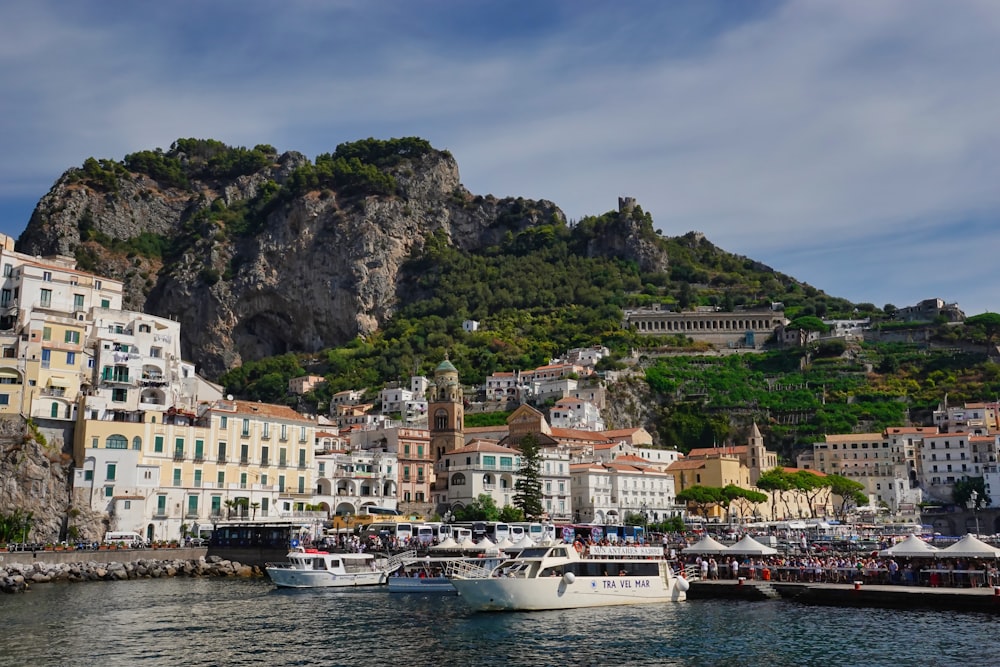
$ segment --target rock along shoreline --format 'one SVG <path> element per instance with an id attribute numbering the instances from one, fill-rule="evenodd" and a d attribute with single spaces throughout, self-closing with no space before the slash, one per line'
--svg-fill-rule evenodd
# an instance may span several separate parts
<path id="1" fill-rule="evenodd" d="M 258 567 L 223 559 L 217 556 L 210 556 L 196 559 L 139 559 L 127 562 L 104 562 L 88 561 L 64 563 L 28 562 L 18 562 L 0 563 L 0 593 L 22 593 L 30 590 L 33 584 L 59 582 L 117 581 L 152 578 L 175 577 L 232 577 L 247 578 L 264 576 L 263 571 Z"/>

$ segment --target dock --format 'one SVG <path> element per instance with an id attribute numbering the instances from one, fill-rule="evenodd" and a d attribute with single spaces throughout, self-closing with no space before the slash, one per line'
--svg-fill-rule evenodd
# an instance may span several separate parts
<path id="1" fill-rule="evenodd" d="M 916 609 L 1000 613 L 1000 587 L 972 587 L 960 588 L 850 583 L 809 583 L 750 580 L 692 580 L 687 596 L 688 600 L 721 599 L 756 601 L 784 601 L 810 605 L 846 607 L 867 607 L 901 609 Z"/>

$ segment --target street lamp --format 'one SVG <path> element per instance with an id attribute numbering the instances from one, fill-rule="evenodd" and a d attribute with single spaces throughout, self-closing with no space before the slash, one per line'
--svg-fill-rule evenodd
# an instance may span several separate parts
<path id="1" fill-rule="evenodd" d="M 980 529 L 978 517 L 978 499 L 979 495 L 976 490 L 971 490 L 970 495 L 969 504 L 973 512 L 975 520 L 976 530 L 976 535 L 978 536 L 980 532 Z"/>

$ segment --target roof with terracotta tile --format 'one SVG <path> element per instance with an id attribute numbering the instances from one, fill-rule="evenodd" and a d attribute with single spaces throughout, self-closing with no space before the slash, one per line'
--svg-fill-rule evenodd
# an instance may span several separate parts
<path id="1" fill-rule="evenodd" d="M 709 458 L 726 455 L 732 456 L 746 454 L 748 450 L 748 445 L 742 445 L 740 446 L 728 446 L 708 448 L 703 448 L 693 449 L 688 453 L 688 457 L 692 458 L 696 457 Z"/>
<path id="2" fill-rule="evenodd" d="M 705 459 L 697 459 L 693 460 L 689 459 L 684 459 L 671 463 L 667 468 L 667 472 L 700 469 L 705 467 Z"/>
<path id="3" fill-rule="evenodd" d="M 234 414 L 292 421 L 314 424 L 316 423 L 287 406 L 258 402 L 235 400 L 233 401 L 217 401 L 209 410 L 222 414 Z"/>
<path id="4" fill-rule="evenodd" d="M 609 442 L 602 432 L 588 431 L 575 429 L 559 428 L 553 427 L 551 430 L 551 436 L 557 439 L 572 440 L 581 440 L 587 442 L 597 443 L 602 442 Z"/>
<path id="5" fill-rule="evenodd" d="M 464 446 L 446 453 L 444 456 L 467 453 L 478 452 L 484 452 L 503 453 L 507 454 L 518 455 L 519 451 L 499 445 L 496 441 L 488 440 L 475 440 Z"/>

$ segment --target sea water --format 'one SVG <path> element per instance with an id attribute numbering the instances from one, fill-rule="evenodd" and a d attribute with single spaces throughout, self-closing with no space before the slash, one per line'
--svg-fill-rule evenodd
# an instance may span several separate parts
<path id="1" fill-rule="evenodd" d="M 385 588 L 278 590 L 266 580 L 172 578 L 152 580 L 35 585 L 29 593 L 0 596 L 0 666 L 199 666 L 234 665 L 387 666 L 460 665 L 464 666 L 629 665 L 722 666 L 730 667 L 948 665 L 992 664 L 1000 655 L 995 616 L 968 613 L 815 607 L 780 601 L 752 602 L 704 600 L 642 606 L 521 613 L 483 613 L 467 610 L 458 596 L 389 594 Z"/>

